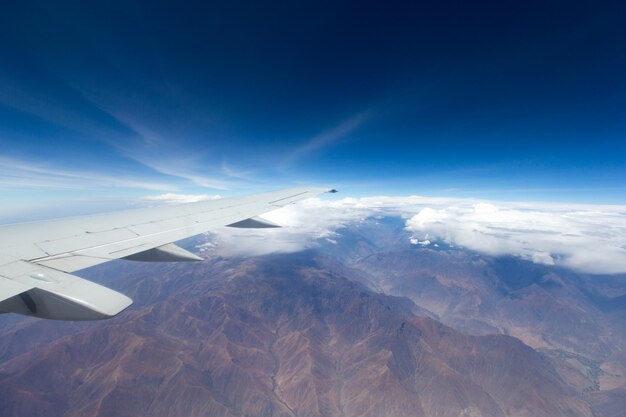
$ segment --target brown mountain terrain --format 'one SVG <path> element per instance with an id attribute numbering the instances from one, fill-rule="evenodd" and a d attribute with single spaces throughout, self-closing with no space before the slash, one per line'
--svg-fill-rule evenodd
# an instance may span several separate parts
<path id="1" fill-rule="evenodd" d="M 434 250 L 410 246 L 395 223 L 379 219 L 342 233 L 335 243 L 324 244 L 316 251 L 243 259 L 221 257 L 211 251 L 206 262 L 187 264 L 151 264 L 112 262 L 80 274 L 133 296 L 136 304 L 113 320 L 83 323 L 54 322 L 7 315 L 0 317 L 0 416 L 392 416 L 551 416 L 623 417 L 624 391 L 620 384 L 624 360 L 617 348 L 623 329 L 621 281 L 607 276 L 592 292 L 585 278 L 550 269 L 549 276 L 527 272 L 535 266 L 486 258 L 452 248 Z M 533 339 L 511 329 L 526 329 L 527 334 L 539 323 Z M 593 338 L 583 339 L 584 331 L 595 331 Z M 380 289 L 409 298 L 381 294 Z M 559 318 L 561 327 L 551 321 L 551 314 Z M 544 344 L 530 348 L 536 339 Z M 550 282 L 561 279 L 561 288 Z"/>
<path id="2" fill-rule="evenodd" d="M 236 262 L 223 261 L 191 266 L 140 266 L 135 273 L 143 278 L 129 277 L 130 287 L 141 288 L 147 280 L 159 282 L 154 303 L 143 303 L 114 320 L 61 327 L 68 334 L 55 339 L 44 335 L 46 342 L 21 354 L 15 352 L 1 365 L 0 392 L 2 415 L 81 416 L 165 415 L 264 416 L 592 416 L 589 406 L 564 382 L 546 358 L 510 336 L 466 336 L 431 319 L 414 317 L 409 300 L 375 294 L 342 277 L 333 275 L 294 255 Z M 3 332 L 3 347 L 14 340 L 11 333 L 24 332 L 29 326 L 40 327 L 42 321 L 31 320 L 25 328 L 15 324 Z M 158 271 L 161 276 L 152 279 L 147 273 Z M 174 290 L 173 296 L 162 296 Z"/>
<path id="3" fill-rule="evenodd" d="M 590 276 L 559 268 L 545 266 L 514 258 L 493 258 L 457 248 L 448 247 L 443 241 L 425 248 L 408 244 L 408 233 L 403 231 L 403 222 L 398 219 L 383 219 L 363 223 L 358 226 L 343 230 L 338 242 L 342 249 L 331 248 L 328 254 L 352 251 L 345 264 L 360 273 L 344 272 L 360 279 L 370 289 L 388 294 L 408 297 L 434 318 L 460 331 L 476 335 L 495 334 L 509 334 L 553 358 L 560 373 L 581 391 L 589 392 L 614 389 L 626 389 L 626 276 Z M 353 242 L 368 242 L 367 247 L 359 246 Z"/>

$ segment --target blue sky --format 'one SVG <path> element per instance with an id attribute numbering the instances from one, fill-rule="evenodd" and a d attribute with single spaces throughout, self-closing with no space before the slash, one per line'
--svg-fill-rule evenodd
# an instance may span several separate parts
<path id="1" fill-rule="evenodd" d="M 457 1 L 427 2 L 243 2 L 235 1 L 190 3 L 170 2 L 23 2 L 0 5 L 0 192 L 4 198 L 0 219 L 7 221 L 109 209 L 128 205 L 137 199 L 164 193 L 228 195 L 306 184 L 331 185 L 349 195 L 402 194 L 498 199 L 612 203 L 626 203 L 626 27 L 623 23 L 626 7 L 623 2 Z"/>

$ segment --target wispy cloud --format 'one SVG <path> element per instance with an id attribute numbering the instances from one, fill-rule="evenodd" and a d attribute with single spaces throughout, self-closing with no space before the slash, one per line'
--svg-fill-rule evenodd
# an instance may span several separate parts
<path id="1" fill-rule="evenodd" d="M 129 114 L 122 114 L 118 112 L 110 111 L 111 116 L 137 134 L 136 140 L 128 140 L 123 142 L 115 141 L 110 143 L 121 155 L 132 160 L 161 174 L 179 178 L 201 187 L 222 190 L 227 190 L 241 185 L 242 178 L 238 176 L 229 176 L 227 170 L 214 168 L 217 164 L 209 162 L 204 149 L 191 148 L 188 143 L 171 138 L 157 132 L 138 121 Z"/>
<path id="2" fill-rule="evenodd" d="M 225 161 L 222 161 L 221 168 L 221 172 L 226 176 L 230 178 L 237 179 L 252 183 L 259 182 L 259 179 L 255 177 L 257 173 L 253 170 L 249 169 L 243 169 L 236 167 Z"/>
<path id="3" fill-rule="evenodd" d="M 141 150 L 140 148 L 132 149 L 127 148 L 123 151 L 123 155 L 159 173 L 188 181 L 193 184 L 204 188 L 208 188 L 220 190 L 228 190 L 238 185 L 238 182 L 231 180 L 204 174 L 199 166 L 208 164 L 203 164 L 196 156 L 182 155 L 172 156 L 157 156 L 151 155 L 154 151 Z M 168 154 L 167 150 L 162 150 L 156 153 Z"/>
<path id="4" fill-rule="evenodd" d="M 308 140 L 307 142 L 296 148 L 291 152 L 283 162 L 283 166 L 288 166 L 296 162 L 300 159 L 312 153 L 320 150 L 338 142 L 360 127 L 369 120 L 372 112 L 366 111 L 357 114 L 349 118 L 342 121 L 337 125 L 332 128 L 321 133 Z"/>
<path id="5" fill-rule="evenodd" d="M 58 168 L 46 163 L 4 157 L 0 157 L 0 188 L 10 189 L 29 188 L 76 189 L 111 188 L 127 188 L 160 191 L 177 189 L 170 183 L 159 182 L 138 178 L 134 178 L 123 176 L 114 176 L 97 172 L 70 170 Z"/>
<path id="6" fill-rule="evenodd" d="M 77 79 L 67 80 L 55 78 L 58 90 L 63 92 L 63 97 L 71 98 L 61 102 L 56 95 L 46 97 L 26 86 L 21 86 L 20 81 L 0 78 L 0 89 L 9 93 L 0 95 L 0 103 L 36 117 L 42 120 L 81 134 L 86 138 L 103 143 L 111 147 L 122 157 L 133 161 L 159 174 L 173 177 L 172 181 L 183 180 L 200 187 L 225 190 L 240 186 L 246 179 L 238 172 L 224 168 L 216 156 L 211 155 L 206 143 L 199 146 L 182 139 L 184 135 L 177 127 L 159 117 L 160 108 L 150 108 L 146 105 L 134 106 L 136 100 L 125 95 L 123 99 L 92 83 L 87 89 Z M 31 175 L 29 184 L 36 186 L 41 182 Z M 59 176 L 68 177 L 57 170 L 55 177 Z M 53 181 L 43 178 L 43 182 L 50 185 Z M 139 96 L 143 93 L 150 97 L 150 92 L 140 91 Z M 54 184 L 64 184 L 68 181 L 58 181 Z M 171 109 L 175 113 L 181 110 Z"/>

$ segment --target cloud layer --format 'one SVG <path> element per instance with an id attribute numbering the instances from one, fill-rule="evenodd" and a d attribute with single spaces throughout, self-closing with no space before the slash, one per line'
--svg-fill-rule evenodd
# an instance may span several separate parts
<path id="1" fill-rule="evenodd" d="M 425 246 L 442 242 L 493 256 L 511 255 L 542 264 L 563 266 L 582 272 L 597 274 L 626 273 L 626 206 L 574 205 L 531 203 L 489 202 L 464 199 L 444 199 L 412 197 L 390 197 L 346 198 L 332 201 L 313 199 L 269 213 L 263 217 L 284 226 L 280 229 L 259 230 L 221 229 L 212 238 L 218 250 L 231 254 L 246 255 L 259 255 L 278 252 L 293 252 L 317 245 L 322 238 L 333 241 L 340 227 L 350 225 L 372 216 L 398 216 L 405 219 L 406 230 L 410 232 L 409 242 Z"/>
<path id="2" fill-rule="evenodd" d="M 512 255 L 541 264 L 563 266 L 584 272 L 595 273 L 613 273 L 626 272 L 626 216 L 624 212 L 608 210 L 602 207 L 583 209 L 560 207 L 549 208 L 543 207 L 520 207 L 482 203 L 437 208 L 425 207 L 406 222 L 407 229 L 413 231 L 418 237 L 439 240 L 493 256 Z"/>

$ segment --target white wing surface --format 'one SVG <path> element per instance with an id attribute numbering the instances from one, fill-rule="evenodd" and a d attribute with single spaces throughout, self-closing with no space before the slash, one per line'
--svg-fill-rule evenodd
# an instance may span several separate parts
<path id="1" fill-rule="evenodd" d="M 14 312 L 38 317 L 65 320 L 92 320 L 112 317 L 129 306 L 133 301 L 124 295 L 110 289 L 71 274 L 75 271 L 119 258 L 142 261 L 193 261 L 202 259 L 172 243 L 223 226 L 254 228 L 276 226 L 255 216 L 324 192 L 332 192 L 336 190 L 309 189 L 291 189 L 253 195 L 172 206 L 140 209 L 73 218 L 0 226 L 0 312 Z"/>

